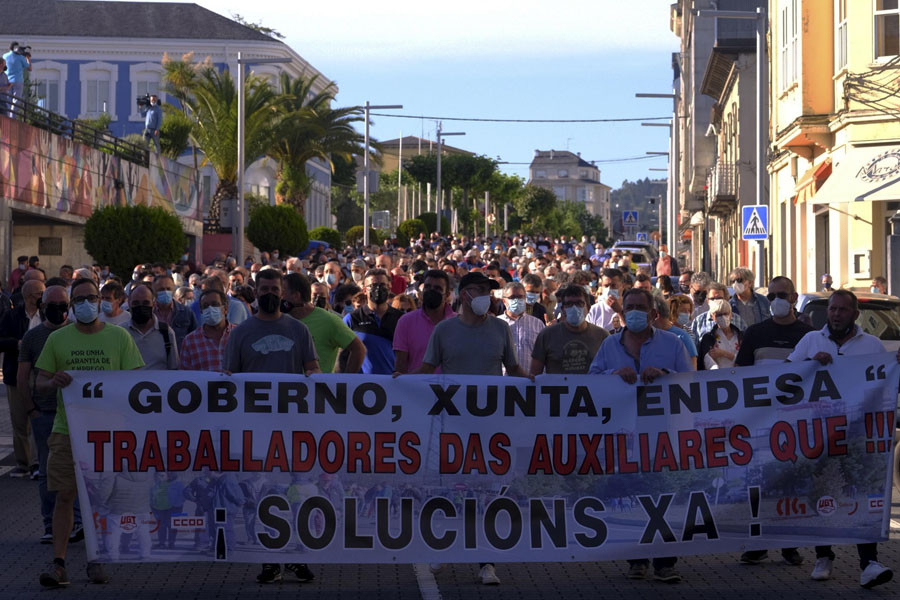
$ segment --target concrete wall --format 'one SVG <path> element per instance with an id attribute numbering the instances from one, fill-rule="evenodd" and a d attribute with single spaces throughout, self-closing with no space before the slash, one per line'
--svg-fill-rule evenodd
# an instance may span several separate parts
<path id="1" fill-rule="evenodd" d="M 15 223 L 14 216 L 12 232 L 12 250 L 11 255 L 13 260 L 18 256 L 25 255 L 30 256 L 35 255 L 39 256 L 41 268 L 45 271 L 48 277 L 58 275 L 59 267 L 65 264 L 71 265 L 77 268 L 83 265 L 91 265 L 94 261 L 84 249 L 83 226 L 64 224 L 36 224 L 20 225 Z M 60 254 L 54 255 L 39 251 L 39 245 L 41 238 L 58 238 L 62 241 Z"/>

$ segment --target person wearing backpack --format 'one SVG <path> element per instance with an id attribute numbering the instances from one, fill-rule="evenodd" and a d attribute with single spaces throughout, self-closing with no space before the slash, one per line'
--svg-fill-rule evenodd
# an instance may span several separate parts
<path id="1" fill-rule="evenodd" d="M 153 314 L 156 298 L 151 288 L 144 284 L 134 286 L 129 295 L 129 308 L 131 315 L 131 320 L 123 326 L 131 335 L 135 342 L 145 363 L 143 370 L 176 370 L 178 366 L 178 352 L 175 334 L 172 328 L 164 322 L 159 321 Z"/>

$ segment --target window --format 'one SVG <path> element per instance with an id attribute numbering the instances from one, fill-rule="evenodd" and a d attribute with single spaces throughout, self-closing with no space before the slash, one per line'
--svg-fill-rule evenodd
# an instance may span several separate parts
<path id="1" fill-rule="evenodd" d="M 780 79 L 782 90 L 787 89 L 797 80 L 798 38 L 799 33 L 798 26 L 798 0 L 786 0 L 781 10 L 779 44 Z"/>
<path id="2" fill-rule="evenodd" d="M 588 202 L 589 198 L 588 191 L 586 187 L 578 187 L 577 190 L 577 198 L 579 202 Z"/>
<path id="3" fill-rule="evenodd" d="M 580 177 L 581 179 L 585 179 L 589 178 L 588 171 L 584 169 L 580 170 Z"/>
<path id="4" fill-rule="evenodd" d="M 79 67 L 79 73 L 81 85 L 81 101 L 80 118 L 95 118 L 104 112 L 108 113 L 114 122 L 118 120 L 116 113 L 116 84 L 118 80 L 118 67 L 114 64 L 99 62 L 83 63 Z"/>
<path id="5" fill-rule="evenodd" d="M 898 7 L 898 0 L 875 0 L 875 57 L 880 58 L 900 55 L 900 7 Z"/>
<path id="6" fill-rule="evenodd" d="M 835 0 L 835 6 L 834 10 L 835 20 L 835 73 L 839 72 L 847 66 L 847 33 L 848 29 L 847 16 L 847 0 Z"/>
<path id="7" fill-rule="evenodd" d="M 553 186 L 553 192 L 557 199 L 557 200 L 564 201 L 566 200 L 566 186 Z"/>
<path id="8" fill-rule="evenodd" d="M 67 78 L 67 65 L 51 61 L 42 61 L 33 63 L 32 79 L 35 83 L 35 92 L 38 98 L 38 105 L 52 112 L 65 114 L 65 89 Z"/>
<path id="9" fill-rule="evenodd" d="M 566 169 L 559 169 L 557 174 L 559 178 L 567 178 L 568 176 L 568 170 Z"/>
<path id="10" fill-rule="evenodd" d="M 157 63 L 137 63 L 129 66 L 129 79 L 131 86 L 131 99 L 129 121 L 143 122 L 144 117 L 136 103 L 136 97 L 148 94 L 160 96 L 161 101 L 163 99 L 160 93 L 164 88 L 162 83 L 163 79 L 163 69 L 161 65 Z"/>
<path id="11" fill-rule="evenodd" d="M 533 178 L 540 179 L 546 178 L 547 175 L 545 170 L 536 170 Z"/>

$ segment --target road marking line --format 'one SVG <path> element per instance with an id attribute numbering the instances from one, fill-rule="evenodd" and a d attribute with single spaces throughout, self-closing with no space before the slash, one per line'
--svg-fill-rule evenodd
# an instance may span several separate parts
<path id="1" fill-rule="evenodd" d="M 0 477 L 10 472 L 15 468 L 11 466 L 3 466 L 5 467 L 0 467 Z"/>
<path id="2" fill-rule="evenodd" d="M 441 595 L 435 579 L 427 563 L 417 563 L 413 565 L 421 595 L 422 600 L 441 600 Z"/>

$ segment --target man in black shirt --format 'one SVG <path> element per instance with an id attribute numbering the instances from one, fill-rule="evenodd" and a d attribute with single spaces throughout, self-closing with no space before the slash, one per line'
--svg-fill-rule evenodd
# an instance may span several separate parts
<path id="1" fill-rule="evenodd" d="M 793 281 L 787 277 L 779 276 L 772 279 L 769 285 L 767 298 L 770 304 L 771 318 L 750 326 L 746 330 L 735 361 L 735 366 L 746 366 L 779 363 L 784 363 L 802 337 L 814 329 L 798 319 L 793 308 L 798 298 Z M 745 551 L 740 558 L 742 564 L 755 565 L 760 563 L 768 557 L 767 550 Z M 796 548 L 782 548 L 782 555 L 785 561 L 796 566 L 802 564 L 803 560 Z"/>

